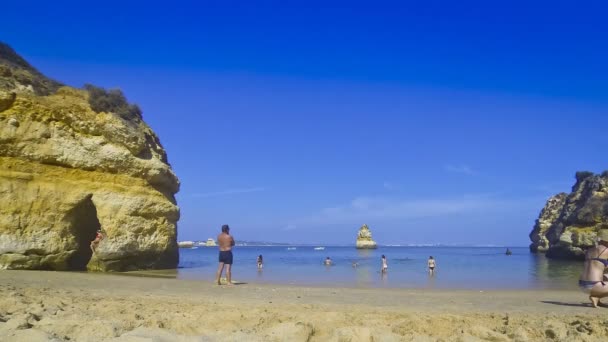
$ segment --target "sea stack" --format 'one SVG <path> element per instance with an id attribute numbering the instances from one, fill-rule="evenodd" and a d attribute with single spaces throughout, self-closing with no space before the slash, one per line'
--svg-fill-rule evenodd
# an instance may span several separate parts
<path id="1" fill-rule="evenodd" d="M 529 236 L 532 242 L 530 246 L 531 252 L 546 253 L 547 257 L 551 258 L 584 260 L 586 249 L 595 245 L 598 232 L 602 229 L 608 229 L 608 170 L 599 175 L 588 172 L 576 172 L 576 181 L 570 194 L 560 193 L 550 198 L 541 212 L 532 231 Z"/>
<path id="2" fill-rule="evenodd" d="M 44 76 L 7 45 L 0 42 L 0 269 L 94 270 L 103 271 L 120 271 L 155 268 L 175 268 L 179 260 L 176 229 L 179 213 L 174 194 L 179 190 L 179 181 L 168 163 L 167 156 L 157 136 L 143 120 L 140 108 L 127 102 L 121 90 L 108 90 L 92 86 L 79 89 L 65 86 Z M 103 237 L 94 254 L 89 246 L 99 229 Z"/>
<path id="3" fill-rule="evenodd" d="M 373 249 L 377 248 L 377 245 L 375 241 L 373 241 L 371 232 L 369 228 L 365 223 L 359 230 L 358 233 L 356 243 L 356 248 L 359 249 Z"/>

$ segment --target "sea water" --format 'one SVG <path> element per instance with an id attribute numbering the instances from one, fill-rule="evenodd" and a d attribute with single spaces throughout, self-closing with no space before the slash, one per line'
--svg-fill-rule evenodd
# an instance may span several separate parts
<path id="1" fill-rule="evenodd" d="M 359 250 L 353 247 L 327 247 L 323 250 L 317 250 L 312 246 L 236 246 L 234 250 L 233 280 L 247 283 L 274 283 L 310 286 L 371 287 L 485 289 L 575 289 L 577 280 L 582 268 L 582 262 L 547 259 L 543 254 L 531 254 L 527 248 L 510 248 L 512 255 L 505 255 L 505 247 L 383 247 L 373 250 Z M 174 274 L 179 279 L 195 279 L 212 281 L 218 266 L 218 248 L 200 247 L 195 249 L 180 249 L 180 264 Z M 427 264 L 430 255 L 436 259 L 435 275 L 429 275 Z M 386 255 L 389 267 L 386 273 L 381 272 L 381 255 Z M 264 266 L 262 270 L 257 270 L 256 257 L 263 254 Z M 333 266 L 325 266 L 322 261 L 329 256 L 333 262 Z"/>

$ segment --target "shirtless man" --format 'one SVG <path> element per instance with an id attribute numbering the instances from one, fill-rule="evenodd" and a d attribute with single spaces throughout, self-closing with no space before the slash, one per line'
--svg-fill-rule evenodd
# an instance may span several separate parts
<path id="1" fill-rule="evenodd" d="M 230 229 L 228 225 L 223 225 L 221 229 L 222 233 L 218 235 L 217 239 L 219 250 L 219 264 L 218 269 L 216 275 L 216 284 L 221 285 L 220 279 L 225 265 L 226 267 L 226 275 L 227 285 L 233 285 L 231 281 L 231 268 L 233 261 L 232 248 L 235 244 L 233 237 L 229 233 Z"/>
<path id="2" fill-rule="evenodd" d="M 589 298 L 594 308 L 597 308 L 600 303 L 600 299 L 608 296 L 608 281 L 605 280 L 604 272 L 608 264 L 608 229 L 601 229 L 598 233 L 598 245 L 587 250 L 585 258 L 584 269 L 579 280 L 579 286 L 584 293 L 589 294 Z"/>

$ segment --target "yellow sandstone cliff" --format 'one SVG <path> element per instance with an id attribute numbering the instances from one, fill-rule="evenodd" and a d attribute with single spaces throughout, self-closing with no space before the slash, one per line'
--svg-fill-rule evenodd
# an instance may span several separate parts
<path id="1" fill-rule="evenodd" d="M 596 245 L 598 233 L 604 229 L 608 229 L 608 171 L 598 174 L 582 171 L 576 173 L 576 181 L 570 194 L 561 193 L 550 198 L 540 214 L 532 231 L 529 236 L 532 242 L 529 249 L 533 252 L 546 253 L 546 257 L 560 259 L 573 259 L 584 260 L 586 250 Z"/>
<path id="2" fill-rule="evenodd" d="M 145 124 L 137 107 L 126 103 L 120 91 L 110 92 L 91 86 L 85 90 L 63 86 L 43 76 L 5 44 L 0 43 L 0 269 L 34 269 L 119 271 L 136 269 L 177 267 L 178 258 L 176 228 L 179 212 L 174 195 L 179 189 L 179 182 L 167 161 L 166 154 L 154 132 Z M 95 254 L 89 246 L 98 229 L 102 229 L 104 237 Z"/>

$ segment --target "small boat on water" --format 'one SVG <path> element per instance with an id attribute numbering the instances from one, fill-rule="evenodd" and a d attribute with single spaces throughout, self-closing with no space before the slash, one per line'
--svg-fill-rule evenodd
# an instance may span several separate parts
<path id="1" fill-rule="evenodd" d="M 326 248 L 324 247 L 315 247 L 314 250 L 323 250 Z"/>
<path id="2" fill-rule="evenodd" d="M 298 248 L 294 247 L 287 247 L 287 250 L 295 250 Z"/>

